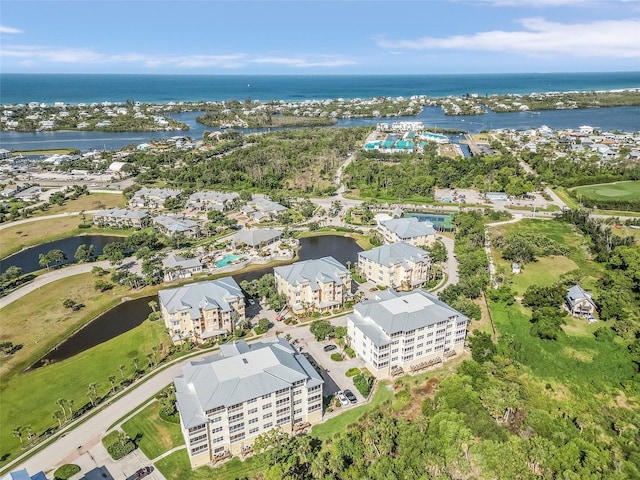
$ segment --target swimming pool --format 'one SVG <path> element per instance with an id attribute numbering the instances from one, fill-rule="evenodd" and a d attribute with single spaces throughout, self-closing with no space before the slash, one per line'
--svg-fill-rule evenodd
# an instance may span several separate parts
<path id="1" fill-rule="evenodd" d="M 243 256 L 241 255 L 227 254 L 226 256 L 219 260 L 215 262 L 215 266 L 218 267 L 223 267 L 227 266 L 231 264 L 237 260 L 243 258 Z"/>

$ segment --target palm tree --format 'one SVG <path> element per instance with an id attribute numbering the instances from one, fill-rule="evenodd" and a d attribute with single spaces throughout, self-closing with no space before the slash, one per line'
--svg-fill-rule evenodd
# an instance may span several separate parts
<path id="1" fill-rule="evenodd" d="M 59 424 L 59 427 L 63 426 L 62 425 L 62 420 L 63 416 L 61 412 L 59 410 L 55 410 L 53 414 L 53 418 L 57 420 Z"/>
<path id="2" fill-rule="evenodd" d="M 111 385 L 112 394 L 114 391 L 115 393 L 116 381 L 116 376 L 114 375 L 110 376 L 109 377 L 109 381 Z"/>
<path id="3" fill-rule="evenodd" d="M 121 374 L 123 382 L 125 379 L 125 365 L 123 365 L 121 364 L 118 368 Z"/>
<path id="4" fill-rule="evenodd" d="M 66 423 L 67 419 L 65 407 L 66 402 L 65 399 L 61 398 L 59 398 L 56 402 L 56 403 L 61 409 L 64 416 L 64 419 Z"/>
<path id="5" fill-rule="evenodd" d="M 93 383 L 89 385 L 87 395 L 89 398 L 92 405 L 93 406 L 95 406 L 97 398 L 97 389 L 99 388 L 99 384 L 97 383 Z"/>
<path id="6" fill-rule="evenodd" d="M 12 432 L 13 436 L 19 439 L 21 447 L 22 445 L 23 447 L 23 435 L 24 433 L 22 427 L 18 426 L 17 428 L 16 426 Z"/>
<path id="7" fill-rule="evenodd" d="M 31 425 L 27 425 L 25 428 L 26 434 L 27 434 L 27 438 L 30 440 L 36 436 L 36 435 Z"/>
<path id="8" fill-rule="evenodd" d="M 157 309 L 158 303 L 155 301 L 152 300 L 148 302 L 148 306 L 149 306 L 155 314 L 156 311 L 156 307 Z"/>
<path id="9" fill-rule="evenodd" d="M 132 363 L 134 367 L 135 373 L 139 372 L 138 371 L 139 364 L 139 360 L 138 357 L 133 357 L 132 359 Z"/>
<path id="10" fill-rule="evenodd" d="M 73 413 L 74 401 L 72 400 L 68 400 L 66 403 L 67 406 L 69 410 L 69 417 L 73 417 Z"/>

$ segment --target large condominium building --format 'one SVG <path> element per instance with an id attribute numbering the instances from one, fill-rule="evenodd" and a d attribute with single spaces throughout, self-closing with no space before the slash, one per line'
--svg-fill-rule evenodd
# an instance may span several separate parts
<path id="1" fill-rule="evenodd" d="M 393 243 L 393 244 L 384 245 L 358 253 L 358 266 L 362 274 L 371 282 L 398 290 L 409 290 L 421 286 L 426 282 L 431 262 L 429 253 L 420 248 L 404 242 Z"/>
<path id="2" fill-rule="evenodd" d="M 400 218 L 381 221 L 379 224 L 379 229 L 386 243 L 406 242 L 415 246 L 431 245 L 435 241 L 436 237 L 435 229 L 431 223 L 420 221 L 415 217 L 408 217 L 406 218 Z"/>
<path id="3" fill-rule="evenodd" d="M 139 210 L 121 209 L 116 207 L 112 209 L 95 211 L 93 214 L 93 222 L 98 225 L 103 226 L 108 226 L 126 228 L 140 228 L 147 227 L 151 222 L 151 218 L 147 210 Z"/>
<path id="4" fill-rule="evenodd" d="M 187 200 L 185 208 L 188 208 L 198 210 L 211 211 L 215 210 L 220 211 L 225 211 L 231 209 L 235 200 L 239 197 L 239 194 L 232 192 L 225 192 L 208 191 L 204 192 L 194 192 Z"/>
<path id="5" fill-rule="evenodd" d="M 176 198 L 182 195 L 182 191 L 174 189 L 148 188 L 144 187 L 134 193 L 133 197 L 129 201 L 129 205 L 133 207 L 143 208 L 162 209 L 166 200 L 170 198 Z"/>
<path id="6" fill-rule="evenodd" d="M 275 267 L 274 271 L 277 293 L 287 296 L 287 304 L 295 313 L 311 310 L 323 312 L 341 307 L 351 294 L 351 279 L 350 272 L 339 262 L 334 258 L 329 256 L 318 259 L 298 262 L 285 266 Z"/>
<path id="7" fill-rule="evenodd" d="M 158 294 L 160 311 L 166 327 L 172 340 L 176 343 L 188 338 L 197 341 L 204 341 L 212 337 L 225 335 L 233 332 L 236 324 L 245 318 L 245 297 L 238 285 L 232 277 L 227 277 L 216 280 L 196 283 L 171 289 L 160 290 Z"/>
<path id="8" fill-rule="evenodd" d="M 392 290 L 380 292 L 378 301 L 366 301 L 356 305 L 353 314 L 348 316 L 348 334 L 353 350 L 367 363 L 374 374 L 383 377 L 406 371 L 416 371 L 438 363 L 455 354 L 462 352 L 467 328 L 468 318 L 421 288 L 408 293 L 399 293 Z"/>
<path id="9" fill-rule="evenodd" d="M 221 354 L 189 362 L 183 368 L 183 375 L 175 378 L 176 396 L 182 430 L 192 467 L 198 467 L 229 454 L 234 455 L 250 451 L 257 436 L 278 427 L 288 434 L 305 425 L 319 423 L 322 419 L 323 380 L 305 357 L 282 338 L 274 341 L 248 344 L 242 341 L 221 345 Z"/>

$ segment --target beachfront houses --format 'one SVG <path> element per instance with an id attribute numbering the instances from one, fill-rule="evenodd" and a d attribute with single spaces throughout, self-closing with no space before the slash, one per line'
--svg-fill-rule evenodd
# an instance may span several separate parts
<path id="1" fill-rule="evenodd" d="M 94 211 L 93 215 L 93 223 L 102 227 L 129 228 L 144 228 L 150 225 L 151 221 L 151 218 L 148 211 L 143 209 L 139 210 L 123 209 L 117 207 L 111 209 Z"/>
<path id="2" fill-rule="evenodd" d="M 568 311 L 574 316 L 592 316 L 596 309 L 595 303 L 592 299 L 591 294 L 587 292 L 579 285 L 574 285 L 568 289 L 565 299 L 565 305 Z"/>
<path id="3" fill-rule="evenodd" d="M 333 257 L 329 256 L 318 259 L 296 262 L 290 265 L 275 267 L 274 272 L 277 293 L 286 295 L 287 305 L 296 313 L 303 313 L 309 311 L 316 311 L 323 312 L 342 307 L 347 298 L 351 297 L 351 276 L 349 270 Z"/>
<path id="4" fill-rule="evenodd" d="M 379 222 L 378 228 L 383 237 L 385 243 L 405 242 L 415 246 L 431 246 L 436 239 L 436 233 L 432 223 L 424 221 L 420 221 L 414 217 L 406 217 L 404 218 L 396 218 L 385 220 Z"/>
<path id="5" fill-rule="evenodd" d="M 208 191 L 204 192 L 194 192 L 188 199 L 185 206 L 186 209 L 201 211 L 212 211 L 214 210 L 223 212 L 233 209 L 235 200 L 239 198 L 239 194 L 232 192 L 227 192 Z"/>
<path id="6" fill-rule="evenodd" d="M 160 290 L 158 294 L 160 312 L 173 343 L 179 343 L 185 339 L 189 339 L 199 342 L 210 340 L 233 332 L 237 323 L 245 319 L 245 297 L 238 285 L 232 277 L 225 277 L 217 280 L 201 282 L 170 289 Z"/>
<path id="7" fill-rule="evenodd" d="M 358 356 L 364 360 L 372 373 L 379 377 L 387 377 L 406 372 L 414 372 L 438 364 L 463 351 L 469 318 L 421 288 L 405 294 L 391 290 L 378 292 L 378 300 L 368 300 L 357 304 L 352 315 L 348 315 L 347 324 L 349 341 Z"/>
<path id="8" fill-rule="evenodd" d="M 187 362 L 182 369 L 182 375 L 174 378 L 180 423 L 191 465 L 194 468 L 235 455 L 251 453 L 256 437 L 277 428 L 287 435 L 322 421 L 323 380 L 306 358 L 294 347 L 283 339 L 247 344 L 244 340 L 221 345 L 219 354 Z"/>
<path id="9" fill-rule="evenodd" d="M 129 201 L 129 205 L 133 208 L 163 209 L 167 199 L 172 198 L 177 198 L 183 194 L 180 190 L 173 189 L 149 188 L 144 187 L 134 193 L 132 197 Z"/>
<path id="10" fill-rule="evenodd" d="M 427 280 L 431 261 L 428 252 L 420 248 L 405 242 L 398 242 L 377 247 L 367 251 L 363 251 L 358 254 L 358 266 L 361 273 L 366 279 L 374 284 L 399 290 L 410 290 L 422 286 Z"/>

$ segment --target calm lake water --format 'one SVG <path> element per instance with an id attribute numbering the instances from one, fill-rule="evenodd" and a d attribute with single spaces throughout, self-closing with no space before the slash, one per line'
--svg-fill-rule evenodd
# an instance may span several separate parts
<path id="1" fill-rule="evenodd" d="M 39 265 L 39 254 L 45 254 L 52 250 L 57 249 L 62 250 L 66 255 L 68 259 L 56 265 L 63 265 L 75 262 L 74 256 L 77 249 L 80 245 L 93 245 L 95 249 L 95 256 L 102 254 L 104 247 L 110 243 L 123 241 L 125 237 L 106 235 L 82 235 L 49 242 L 26 249 L 0 260 L 0 272 L 4 272 L 9 266 L 17 266 L 21 268 L 24 274 L 33 272 L 44 268 Z"/>
<path id="2" fill-rule="evenodd" d="M 34 364 L 31 368 L 37 368 L 52 362 L 64 360 L 128 331 L 142 324 L 152 310 L 147 303 L 152 300 L 157 301 L 157 294 L 121 303 L 98 317 L 76 333 L 64 341 L 60 345 Z M 332 256 L 345 265 L 346 261 L 357 262 L 357 254 L 363 249 L 351 238 L 334 235 L 300 239 L 299 261 Z M 238 284 L 244 280 L 252 280 L 274 270 L 270 267 L 266 267 L 243 274 L 232 275 Z"/>

